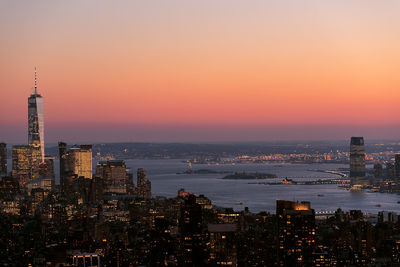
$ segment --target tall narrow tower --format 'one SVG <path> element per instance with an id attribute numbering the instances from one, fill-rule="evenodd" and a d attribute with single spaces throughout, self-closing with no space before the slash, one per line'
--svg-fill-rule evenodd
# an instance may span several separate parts
<path id="1" fill-rule="evenodd" d="M 350 178 L 361 178 L 365 177 L 366 173 L 365 166 L 365 156 L 364 141 L 363 137 L 351 137 L 350 148 Z"/>
<path id="2" fill-rule="evenodd" d="M 37 93 L 37 73 L 35 67 L 35 80 L 34 91 L 28 99 L 28 143 L 32 150 L 32 157 L 33 161 L 39 160 L 37 161 L 43 162 L 45 153 L 44 150 L 44 118 L 43 103 L 43 99 L 41 95 Z"/>

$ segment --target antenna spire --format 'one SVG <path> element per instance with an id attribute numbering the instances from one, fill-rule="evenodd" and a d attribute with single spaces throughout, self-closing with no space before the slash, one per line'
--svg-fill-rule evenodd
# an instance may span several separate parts
<path id="1" fill-rule="evenodd" d="M 34 84 L 35 82 L 34 91 L 35 96 L 37 93 L 37 70 L 35 66 L 35 75 Z"/>

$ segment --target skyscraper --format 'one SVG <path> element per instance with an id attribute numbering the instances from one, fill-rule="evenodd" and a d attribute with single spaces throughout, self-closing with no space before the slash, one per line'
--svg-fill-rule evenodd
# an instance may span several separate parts
<path id="1" fill-rule="evenodd" d="M 28 144 L 34 149 L 38 150 L 39 153 L 32 152 L 32 160 L 33 164 L 36 164 L 36 161 L 43 162 L 44 160 L 44 120 L 43 99 L 41 95 L 37 93 L 37 80 L 36 67 L 35 70 L 35 80 L 34 91 L 28 99 Z"/>
<path id="2" fill-rule="evenodd" d="M 208 257 L 206 256 L 205 239 L 203 232 L 203 226 L 202 209 L 200 205 L 196 203 L 196 196 L 190 193 L 185 199 L 180 211 L 179 225 L 179 229 L 181 236 L 181 247 L 183 255 L 182 256 L 182 261 L 178 266 L 205 266 L 205 261 Z"/>
<path id="3" fill-rule="evenodd" d="M 140 168 L 137 171 L 137 197 L 141 198 L 150 199 L 151 197 L 151 182 L 146 179 L 146 172 L 144 169 Z"/>
<path id="4" fill-rule="evenodd" d="M 350 178 L 361 178 L 365 177 L 365 156 L 364 141 L 363 137 L 351 137 L 350 150 Z"/>
<path id="5" fill-rule="evenodd" d="M 78 177 L 84 177 L 90 179 L 92 179 L 92 145 L 81 145 L 78 147 L 73 147 L 69 150 L 68 157 L 68 161 L 70 170 Z"/>
<path id="6" fill-rule="evenodd" d="M 3 176 L 7 175 L 7 147 L 6 143 L 0 143 L 0 177 Z"/>
<path id="7" fill-rule="evenodd" d="M 67 150 L 67 144 L 63 142 L 59 142 L 58 146 L 59 148 L 60 170 L 60 184 L 62 191 L 68 191 L 74 179 L 79 177 L 83 177 L 88 179 L 92 179 L 92 145 L 85 145 L 75 146 Z"/>
<path id="8" fill-rule="evenodd" d="M 122 160 L 113 160 L 109 161 L 101 161 L 97 163 L 95 176 L 101 179 L 104 185 L 104 192 L 108 193 L 125 194 L 127 193 L 127 181 L 128 177 L 125 162 Z"/>
<path id="9" fill-rule="evenodd" d="M 26 145 L 18 145 L 12 147 L 12 177 L 18 181 L 21 187 L 23 187 L 31 178 L 31 147 Z"/>
<path id="10" fill-rule="evenodd" d="M 314 210 L 310 208 L 310 202 L 296 202 L 280 200 L 277 200 L 276 212 L 278 224 L 278 239 L 279 243 L 278 250 L 278 254 L 279 266 L 314 266 L 315 241 L 315 214 Z"/>
<path id="11" fill-rule="evenodd" d="M 58 144 L 59 152 L 59 159 L 60 165 L 59 169 L 60 175 L 60 182 L 61 190 L 63 191 L 65 188 L 67 184 L 67 180 L 66 182 L 67 176 L 67 152 L 67 144 L 63 142 L 59 142 Z"/>

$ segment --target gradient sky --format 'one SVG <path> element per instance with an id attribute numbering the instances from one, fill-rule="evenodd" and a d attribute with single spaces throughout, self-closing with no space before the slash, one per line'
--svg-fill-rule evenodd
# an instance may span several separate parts
<path id="1" fill-rule="evenodd" d="M 346 139 L 354 135 L 360 135 L 373 139 L 400 139 L 400 1 L 337 0 L 327 1 L 266 1 L 206 0 L 84 1 L 28 1 L 2 0 L 0 4 L 0 140 L 10 143 L 27 142 L 27 98 L 32 90 L 34 65 L 39 69 L 39 91 L 45 99 L 45 140 L 52 143 L 61 140 L 73 142 L 130 141 L 264 141 L 273 140 Z"/>

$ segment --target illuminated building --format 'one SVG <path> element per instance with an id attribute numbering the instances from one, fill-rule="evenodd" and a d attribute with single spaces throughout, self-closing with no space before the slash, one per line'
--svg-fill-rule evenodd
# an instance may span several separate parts
<path id="1" fill-rule="evenodd" d="M 113 160 L 111 161 L 101 161 L 97 163 L 96 169 L 95 176 L 101 179 L 104 187 L 103 192 L 108 193 L 127 194 L 127 181 L 128 177 L 125 162 L 121 160 Z"/>
<path id="2" fill-rule="evenodd" d="M 72 262 L 72 266 L 93 267 L 98 267 L 103 266 L 100 264 L 100 260 L 101 256 L 99 253 L 76 253 L 72 255 L 71 254 Z"/>
<path id="3" fill-rule="evenodd" d="M 72 172 L 72 173 L 78 177 L 82 177 L 90 179 L 92 179 L 92 145 L 81 145 L 78 147 L 72 147 L 69 151 L 68 156 L 68 160 L 69 168 Z"/>
<path id="4" fill-rule="evenodd" d="M 140 168 L 137 171 L 137 197 L 146 199 L 150 199 L 152 197 L 151 194 L 151 182 L 146 179 L 146 172 L 144 169 Z"/>
<path id="5" fill-rule="evenodd" d="M 45 155 L 44 148 L 45 150 L 44 143 L 44 120 L 43 99 L 41 95 L 37 93 L 37 84 L 36 67 L 35 70 L 35 80 L 34 91 L 28 99 L 28 142 L 29 146 L 31 146 L 33 150 L 38 150 L 38 153 L 32 153 L 32 157 L 34 157 L 32 163 L 33 161 L 34 165 L 37 159 L 40 163 L 44 161 L 44 153 Z"/>
<path id="6" fill-rule="evenodd" d="M 204 266 L 206 258 L 205 251 L 205 245 L 203 232 L 202 217 L 202 209 L 200 205 L 196 203 L 196 196 L 192 194 L 189 194 L 184 201 L 180 211 L 179 225 L 179 229 L 181 236 L 182 262 L 179 266 Z"/>
<path id="7" fill-rule="evenodd" d="M 279 266 L 310 266 L 314 265 L 315 241 L 315 214 L 314 210 L 310 208 L 310 202 L 297 202 L 277 200 L 276 212 L 278 224 L 278 239 L 279 243 L 278 252 L 278 260 Z"/>
<path id="8" fill-rule="evenodd" d="M 237 251 L 236 240 L 237 224 L 208 224 L 209 240 L 209 248 L 210 252 L 209 257 L 209 264 L 212 266 L 237 266 Z"/>
<path id="9" fill-rule="evenodd" d="M 91 179 L 92 177 L 92 145 L 81 145 L 78 147 L 72 147 L 68 152 L 66 143 L 60 142 L 59 143 L 60 171 L 60 184 L 63 186 L 71 176 L 80 177 Z"/>
<path id="10" fill-rule="evenodd" d="M 31 147 L 26 145 L 17 145 L 12 147 L 12 177 L 18 181 L 21 187 L 23 187 L 31 178 Z"/>
<path id="11" fill-rule="evenodd" d="M 0 143 L 0 177 L 3 176 L 7 175 L 7 147 L 6 143 Z"/>

